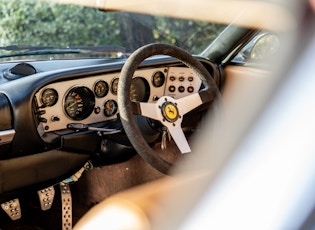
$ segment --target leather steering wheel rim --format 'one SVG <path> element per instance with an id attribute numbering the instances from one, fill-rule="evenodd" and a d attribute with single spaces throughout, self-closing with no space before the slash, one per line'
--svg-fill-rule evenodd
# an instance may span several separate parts
<path id="1" fill-rule="evenodd" d="M 139 104 L 130 101 L 130 87 L 133 75 L 138 67 L 146 58 L 157 55 L 166 55 L 177 59 L 188 67 L 192 69 L 203 82 L 204 87 L 205 88 L 198 92 L 203 104 L 204 103 L 213 101 L 216 96 L 220 95 L 219 90 L 214 80 L 204 66 L 196 59 L 193 56 L 182 49 L 172 45 L 154 43 L 142 47 L 133 52 L 124 65 L 122 69 L 118 86 L 118 104 L 121 121 L 125 131 L 133 147 L 142 158 L 153 167 L 162 173 L 167 174 L 172 165 L 171 163 L 161 158 L 148 144 L 143 137 L 134 119 L 134 114 L 138 114 L 141 115 L 141 110 L 139 113 Z"/>

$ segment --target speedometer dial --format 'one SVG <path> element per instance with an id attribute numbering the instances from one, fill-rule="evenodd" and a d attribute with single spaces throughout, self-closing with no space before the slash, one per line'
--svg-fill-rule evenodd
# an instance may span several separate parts
<path id="1" fill-rule="evenodd" d="M 89 88 L 81 86 L 71 88 L 67 94 L 66 94 L 64 102 L 64 110 L 67 116 L 72 119 L 75 120 L 82 120 L 86 118 L 93 112 L 95 104 L 95 98 L 92 91 Z"/>

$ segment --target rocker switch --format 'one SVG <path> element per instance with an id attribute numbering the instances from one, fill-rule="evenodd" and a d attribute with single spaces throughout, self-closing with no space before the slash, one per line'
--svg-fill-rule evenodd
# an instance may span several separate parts
<path id="1" fill-rule="evenodd" d="M 53 115 L 51 118 L 52 121 L 60 121 L 60 118 L 57 116 Z"/>

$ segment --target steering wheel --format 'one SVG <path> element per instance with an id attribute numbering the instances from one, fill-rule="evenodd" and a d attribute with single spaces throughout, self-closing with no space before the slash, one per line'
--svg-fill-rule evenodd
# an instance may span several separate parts
<path id="1" fill-rule="evenodd" d="M 118 86 L 118 104 L 121 121 L 127 136 L 135 149 L 144 160 L 162 173 L 167 174 L 172 164 L 162 158 L 147 144 L 135 122 L 134 115 L 139 115 L 159 121 L 167 128 L 175 143 L 178 147 L 181 153 L 185 153 L 192 152 L 181 127 L 183 115 L 203 104 L 213 101 L 220 93 L 218 88 L 214 80 L 209 73 L 201 63 L 191 55 L 178 47 L 166 44 L 158 44 L 154 43 L 142 47 L 135 51 L 127 60 L 122 69 Z M 160 97 L 155 103 L 136 102 L 130 100 L 130 88 L 133 75 L 140 63 L 149 57 L 155 55 L 167 55 L 175 58 L 179 60 L 194 71 L 203 82 L 204 87 L 200 92 L 178 99 L 167 96 Z"/>

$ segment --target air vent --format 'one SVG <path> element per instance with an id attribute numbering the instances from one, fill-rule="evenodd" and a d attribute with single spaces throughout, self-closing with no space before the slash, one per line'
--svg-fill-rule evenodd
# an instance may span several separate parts
<path id="1" fill-rule="evenodd" d="M 36 69 L 31 65 L 27 63 L 20 63 L 9 69 L 4 72 L 4 77 L 10 80 L 13 80 L 21 78 L 27 76 L 37 73 Z"/>

